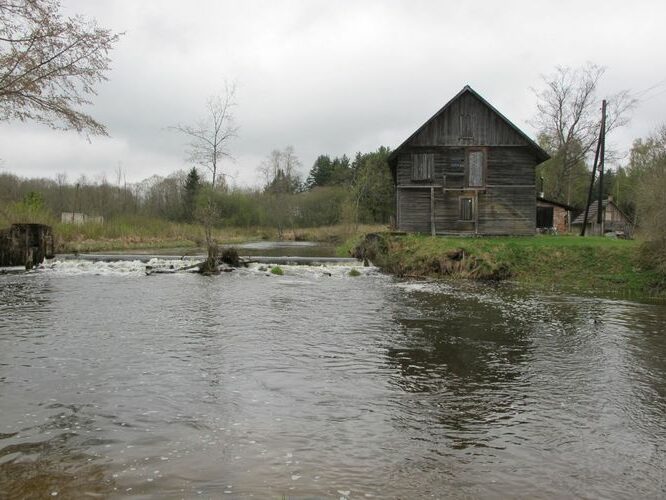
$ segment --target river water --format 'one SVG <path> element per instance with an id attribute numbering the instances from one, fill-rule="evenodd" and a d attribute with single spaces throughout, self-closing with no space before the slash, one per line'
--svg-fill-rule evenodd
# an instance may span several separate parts
<path id="1" fill-rule="evenodd" d="M 0 275 L 0 497 L 5 498 L 493 498 L 663 498 L 666 494 L 666 305 L 580 297 L 503 285 L 402 281 L 359 266 L 360 276 L 349 276 L 349 266 L 283 266 L 284 276 L 271 275 L 258 265 L 213 277 L 184 273 L 146 276 L 140 262 L 96 263 L 67 260 L 30 273 Z"/>

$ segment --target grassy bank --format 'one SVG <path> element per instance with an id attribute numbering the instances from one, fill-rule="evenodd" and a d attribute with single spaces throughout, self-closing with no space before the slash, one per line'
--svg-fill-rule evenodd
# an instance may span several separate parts
<path id="1" fill-rule="evenodd" d="M 86 223 L 81 225 L 56 223 L 53 227 L 56 240 L 56 252 L 66 252 L 114 251 L 140 249 L 181 248 L 199 248 L 205 245 L 203 226 L 196 224 L 178 223 L 156 218 L 136 216 L 116 218 L 102 224 Z M 264 239 L 270 234 L 266 231 L 256 228 L 249 230 L 233 229 L 217 229 L 213 232 L 216 240 L 225 243 L 234 243 L 251 239 Z"/>
<path id="2" fill-rule="evenodd" d="M 540 286 L 557 287 L 608 294 L 621 294 L 627 296 L 647 296 L 666 297 L 666 276 L 642 262 L 639 242 L 598 237 L 556 236 L 475 238 L 447 237 L 434 237 L 415 235 L 383 235 L 366 242 L 362 250 L 370 253 L 369 258 L 385 270 L 399 276 L 448 278 L 457 279 L 466 278 L 500 280 L 507 279 Z"/>
<path id="3" fill-rule="evenodd" d="M 140 249 L 189 248 L 203 248 L 205 244 L 203 225 L 178 223 L 155 218 L 135 216 L 116 218 L 102 224 L 88 223 L 80 225 L 66 224 L 50 221 L 56 238 L 56 249 L 57 253 L 78 252 L 135 250 Z M 325 227 L 289 229 L 279 234 L 275 228 L 255 227 L 246 227 L 242 228 L 232 227 L 216 228 L 213 233 L 215 240 L 220 244 L 231 244 L 244 242 L 265 240 L 276 241 L 280 239 L 295 241 L 314 241 L 336 245 L 352 237 L 368 232 L 386 229 L 384 227 L 363 225 L 357 227 L 349 225 L 337 225 Z"/>
<path id="4" fill-rule="evenodd" d="M 41 204 L 19 203 L 0 204 L 0 229 L 8 227 L 13 223 L 37 223 L 50 225 L 53 229 L 56 241 L 56 252 L 116 251 L 142 249 L 185 248 L 201 248 L 205 246 L 204 229 L 202 225 L 176 222 L 164 218 L 141 215 L 119 215 L 108 218 L 102 223 L 64 224 L 49 210 L 40 205 Z M 213 231 L 213 237 L 220 245 L 263 240 L 312 241 L 337 245 L 356 236 L 371 232 L 385 231 L 387 226 L 360 224 L 339 224 L 330 226 L 308 227 L 286 227 L 279 231 L 274 227 L 250 226 L 227 226 L 228 220 L 221 219 L 218 226 Z"/>

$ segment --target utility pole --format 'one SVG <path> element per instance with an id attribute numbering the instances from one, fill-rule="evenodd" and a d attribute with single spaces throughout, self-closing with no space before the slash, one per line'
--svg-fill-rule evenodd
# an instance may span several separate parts
<path id="1" fill-rule="evenodd" d="M 603 174 L 605 139 L 606 109 L 607 100 L 602 100 L 602 117 L 599 135 L 591 177 L 587 200 L 581 232 L 580 236 L 585 236 L 586 229 L 589 213 L 589 208 L 592 201 L 593 190 L 597 167 L 600 166 L 600 175 L 599 204 L 601 204 Z M 598 208 L 598 224 L 600 221 L 601 205 Z"/>
<path id="2" fill-rule="evenodd" d="M 600 235 L 604 235 L 604 229 L 603 198 L 603 186 L 604 168 L 605 146 L 605 133 L 606 111 L 606 100 L 602 100 L 602 116 L 600 136 L 600 140 L 599 181 L 598 199 L 597 222 L 598 226 L 600 229 Z"/>

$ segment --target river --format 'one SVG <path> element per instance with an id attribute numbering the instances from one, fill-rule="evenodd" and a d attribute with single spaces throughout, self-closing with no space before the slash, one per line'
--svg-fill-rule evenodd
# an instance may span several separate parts
<path id="1" fill-rule="evenodd" d="M 211 278 L 189 273 L 146 275 L 140 262 L 94 263 L 77 260 L 57 262 L 35 272 L 0 275 L 0 497 L 5 498 L 500 498 L 663 498 L 666 494 L 666 309 L 664 305 L 584 297 L 502 284 L 405 282 L 359 266 L 360 276 L 349 276 L 349 266 L 283 266 L 284 276 L 271 275 L 260 264 Z"/>

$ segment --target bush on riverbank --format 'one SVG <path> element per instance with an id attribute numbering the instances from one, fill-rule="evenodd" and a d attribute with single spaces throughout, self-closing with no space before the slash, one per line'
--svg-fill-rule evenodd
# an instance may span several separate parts
<path id="1" fill-rule="evenodd" d="M 361 258 L 365 256 L 386 271 L 397 275 L 410 277 L 465 278 L 485 280 L 497 280 L 510 279 L 525 283 L 609 292 L 617 291 L 637 295 L 659 295 L 664 293 L 664 275 L 656 266 L 647 264 L 641 257 L 640 242 L 597 237 L 555 236 L 466 238 L 462 237 L 434 237 L 418 235 L 391 235 L 384 233 L 368 237 L 351 253 Z"/>
<path id="2" fill-rule="evenodd" d="M 666 295 L 666 238 L 663 238 L 645 242 L 641 245 L 639 255 L 639 261 L 642 267 L 646 269 L 651 269 L 656 272 L 657 278 L 652 286 L 654 290 L 658 290 L 661 294 Z"/>

